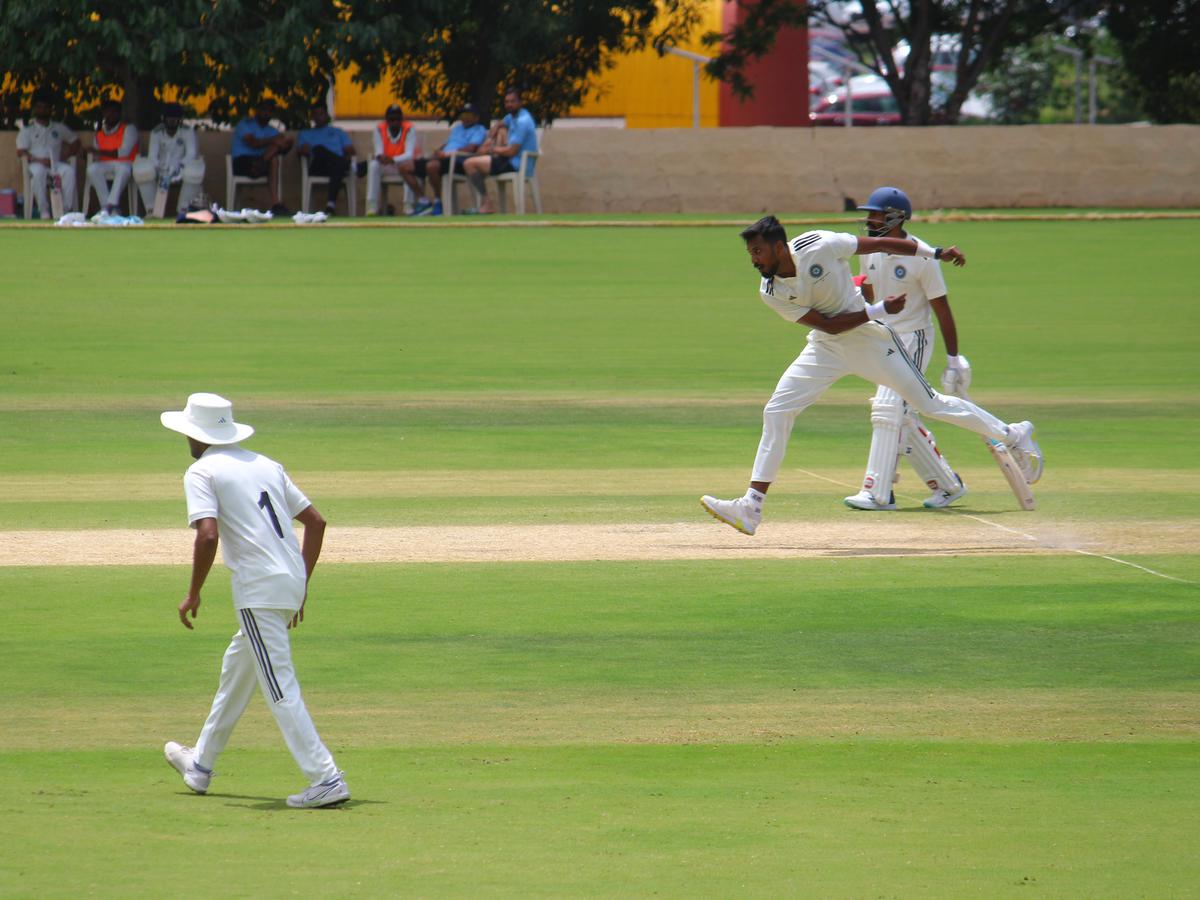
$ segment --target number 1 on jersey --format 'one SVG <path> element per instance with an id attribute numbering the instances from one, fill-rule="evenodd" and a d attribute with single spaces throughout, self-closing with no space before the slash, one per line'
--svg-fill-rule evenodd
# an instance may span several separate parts
<path id="1" fill-rule="evenodd" d="M 261 494 L 257 505 L 266 511 L 277 534 L 281 539 L 285 536 L 279 520 L 271 502 L 267 492 L 264 490 Z"/>

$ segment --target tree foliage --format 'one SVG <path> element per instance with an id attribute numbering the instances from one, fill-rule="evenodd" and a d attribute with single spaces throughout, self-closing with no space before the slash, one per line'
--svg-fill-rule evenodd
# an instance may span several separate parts
<path id="1" fill-rule="evenodd" d="M 1126 66 L 1136 84 L 1141 103 L 1155 121 L 1163 123 L 1200 123 L 1200 74 L 1195 55 L 1200 42 L 1200 2 L 1196 0 L 1145 0 L 1136 3 L 1114 2 L 1109 4 L 1107 24 L 1119 47 Z"/>
<path id="2" fill-rule="evenodd" d="M 616 56 L 649 46 L 659 47 L 681 39 L 699 22 L 700 3 L 687 0 L 564 0 L 554 4 L 539 0 L 450 0 L 402 5 L 372 0 L 355 3 L 350 18 L 358 80 L 368 84 L 386 76 L 399 98 L 450 117 L 468 100 L 493 113 L 499 113 L 505 86 L 522 87 L 525 101 L 542 121 L 550 121 L 578 105 L 595 87 L 595 77 L 613 66 Z M 416 41 L 410 39 L 413 5 L 430 25 Z"/>
<path id="3" fill-rule="evenodd" d="M 302 120 L 309 102 L 326 88 L 336 65 L 344 15 L 338 0 L 127 0 L 100 2 L 81 0 L 8 0 L 0 17 L 0 46 L 7 75 L 4 86 L 6 117 L 10 125 L 36 88 L 48 87 L 73 106 L 63 111 L 69 119 L 88 114 L 105 95 L 123 95 L 126 117 L 144 126 L 154 122 L 167 87 L 182 103 L 210 95 L 203 112 L 218 122 L 237 118 L 265 91 L 279 99 L 283 119 Z"/>
<path id="4" fill-rule="evenodd" d="M 711 45 L 723 44 L 726 49 L 707 67 L 710 75 L 729 82 L 735 91 L 745 96 L 752 88 L 744 79 L 746 63 L 763 55 L 774 46 L 774 34 L 781 26 L 807 24 L 840 30 L 847 46 L 865 66 L 885 80 L 897 101 L 905 124 L 920 125 L 957 122 L 964 102 L 986 68 L 1005 47 L 1026 42 L 1089 3 L 1084 0 L 896 0 L 862 3 L 859 12 L 847 16 L 845 3 L 822 0 L 759 0 L 745 4 L 746 16 L 739 27 L 726 34 L 708 34 L 704 40 Z M 947 90 L 939 93 L 933 90 L 932 69 L 935 37 L 950 44 L 956 57 Z M 897 65 L 897 51 L 902 41 L 910 48 L 903 66 Z"/>
<path id="5" fill-rule="evenodd" d="M 359 83 L 370 85 L 388 79 L 402 102 L 454 115 L 466 99 L 494 112 L 500 111 L 503 85 L 522 85 L 530 104 L 544 121 L 560 116 L 595 89 L 596 76 L 612 66 L 618 54 L 682 39 L 699 22 L 699 0 L 562 0 L 553 4 L 544 0 L 354 0 L 34 0 L 6 0 L 0 20 L 0 49 L 6 74 L 2 89 L 6 124 L 12 127 L 37 87 L 48 87 L 73 107 L 59 111 L 70 120 L 89 115 L 105 95 L 123 94 L 126 118 L 147 126 L 158 118 L 158 106 L 168 93 L 217 123 L 238 119 L 265 92 L 280 103 L 280 118 L 292 125 L 306 120 L 309 105 L 322 96 L 336 70 L 352 68 Z"/>

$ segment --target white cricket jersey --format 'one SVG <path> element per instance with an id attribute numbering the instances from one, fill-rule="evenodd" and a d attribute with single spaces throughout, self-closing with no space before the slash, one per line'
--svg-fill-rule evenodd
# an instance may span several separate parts
<path id="1" fill-rule="evenodd" d="M 788 246 L 796 268 L 796 276 L 789 278 L 779 277 L 763 278 L 760 284 L 760 298 L 784 319 L 794 323 L 811 309 L 829 317 L 865 309 L 865 303 L 859 290 L 854 284 L 848 260 L 857 251 L 858 241 L 855 235 L 828 231 L 809 231 L 789 241 Z M 817 331 L 815 337 L 835 337 Z"/>
<path id="2" fill-rule="evenodd" d="M 77 139 L 74 131 L 60 122 L 51 121 L 44 125 L 34 120 L 22 127 L 17 137 L 17 150 L 27 150 L 31 156 L 39 158 L 49 158 L 58 162 L 61 158 L 61 147 L 63 143 L 72 143 Z"/>
<path id="3" fill-rule="evenodd" d="M 174 135 L 168 134 L 165 125 L 160 124 L 152 130 L 147 155 L 159 177 L 174 178 L 180 174 L 184 165 L 198 157 L 197 144 L 194 129 L 183 125 L 178 126 Z"/>
<path id="4" fill-rule="evenodd" d="M 190 526 L 208 516 L 217 520 L 223 558 L 232 575 L 234 608 L 268 608 L 299 609 L 304 598 L 306 571 L 300 547 L 291 523 L 311 503 L 292 482 L 280 463 L 236 445 L 212 446 L 185 472 L 184 485 Z"/>
<path id="5" fill-rule="evenodd" d="M 872 285 L 876 302 L 901 294 L 907 294 L 906 306 L 900 313 L 880 317 L 882 321 L 901 333 L 910 333 L 932 326 L 932 311 L 929 303 L 930 299 L 946 296 L 947 290 L 939 261 L 934 259 L 876 253 L 864 256 L 860 263 L 860 274 L 867 275 L 867 283 Z M 907 234 L 907 238 L 916 240 L 915 235 Z"/>

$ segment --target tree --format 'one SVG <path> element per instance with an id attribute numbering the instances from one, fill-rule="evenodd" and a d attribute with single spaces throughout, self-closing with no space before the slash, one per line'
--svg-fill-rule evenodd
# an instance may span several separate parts
<path id="1" fill-rule="evenodd" d="M 806 3 L 796 0 L 732 0 L 747 5 L 747 15 L 740 27 L 729 33 L 705 35 L 706 44 L 723 44 L 725 49 L 708 67 L 709 74 L 729 82 L 735 91 L 743 95 L 753 88 L 744 82 L 745 63 L 768 52 L 773 45 L 775 31 L 782 26 L 806 23 L 840 30 L 848 47 L 866 67 L 885 80 L 896 99 L 905 125 L 952 124 L 958 121 L 962 106 L 988 65 L 1004 47 L 1029 41 L 1078 8 L 1089 5 L 1087 0 L 916 0 L 906 3 L 895 0 L 862 3 L 860 12 L 846 16 L 846 3 L 816 0 Z M 935 92 L 932 77 L 935 39 L 952 53 L 954 61 L 945 92 Z M 896 58 L 902 42 L 907 45 L 907 55 L 901 66 Z"/>
<path id="2" fill-rule="evenodd" d="M 107 95 L 122 93 L 126 118 L 144 127 L 155 123 L 164 89 L 173 88 L 182 103 L 213 94 L 202 112 L 217 121 L 228 121 L 245 112 L 262 93 L 269 92 L 279 100 L 283 119 L 303 121 L 309 103 L 326 88 L 337 64 L 344 37 L 344 7 L 336 0 L 114 0 L 8 0 L 0 17 L 0 49 L 7 74 L 3 86 L 5 112 L 9 127 L 36 87 L 51 88 L 85 114 Z"/>
<path id="3" fill-rule="evenodd" d="M 1196 67 L 1195 54 L 1200 37 L 1200 3 L 1195 0 L 1144 0 L 1138 3 L 1114 2 L 1109 4 L 1107 24 L 1120 49 L 1124 61 L 1135 83 L 1141 103 L 1155 121 L 1163 123 L 1200 123 L 1200 71 Z"/>
<path id="4" fill-rule="evenodd" d="M 492 114 L 502 110 L 502 88 L 513 85 L 522 87 L 525 101 L 542 121 L 552 121 L 580 103 L 595 87 L 595 77 L 612 66 L 617 55 L 650 46 L 659 47 L 682 39 L 700 20 L 699 0 L 563 0 L 553 5 L 542 0 L 442 0 L 399 4 L 382 0 L 355 2 L 349 16 L 349 56 L 359 69 L 354 79 L 368 85 L 388 77 L 396 94 L 411 103 L 452 117 L 468 99 Z M 414 40 L 412 23 L 414 13 L 430 25 Z"/>

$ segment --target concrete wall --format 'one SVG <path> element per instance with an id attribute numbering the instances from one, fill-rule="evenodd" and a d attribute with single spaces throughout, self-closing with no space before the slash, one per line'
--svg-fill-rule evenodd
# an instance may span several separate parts
<path id="1" fill-rule="evenodd" d="M 549 129 L 539 172 L 546 213 L 838 211 L 847 195 L 861 202 L 874 186 L 891 183 L 903 186 L 921 208 L 1067 206 L 1200 208 L 1200 126 L 1068 126 L 885 128 Z M 213 200 L 225 205 L 225 157 L 229 133 L 205 132 L 200 143 L 208 165 L 205 190 Z M 15 155 L 15 131 L 0 133 L 0 185 L 20 189 L 20 168 Z M 285 162 L 285 202 L 299 209 L 299 166 L 294 153 Z M 241 192 L 237 206 L 267 206 L 265 190 Z M 443 127 L 423 130 L 426 148 L 436 147 L 447 133 Z M 352 133 L 362 159 L 370 153 L 370 133 Z M 316 188 L 315 203 L 324 203 L 323 189 Z M 366 184 L 359 180 L 361 212 Z"/>

